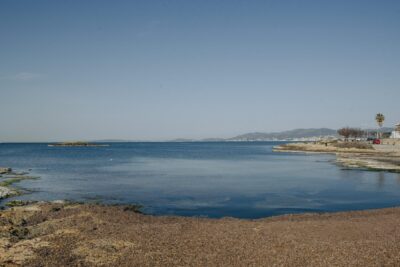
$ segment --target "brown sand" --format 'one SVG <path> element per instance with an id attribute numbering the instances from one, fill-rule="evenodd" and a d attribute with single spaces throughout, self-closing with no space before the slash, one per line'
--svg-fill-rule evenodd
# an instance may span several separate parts
<path id="1" fill-rule="evenodd" d="M 282 216 L 256 220 L 190 218 L 186 217 L 158 217 L 139 214 L 126 207 L 118 206 L 111 206 L 67 204 L 42 204 L 14 208 L 0 213 L 0 266 L 186 266 L 400 266 L 400 208 L 395 208 L 367 211 L 324 214 L 310 214 Z"/>

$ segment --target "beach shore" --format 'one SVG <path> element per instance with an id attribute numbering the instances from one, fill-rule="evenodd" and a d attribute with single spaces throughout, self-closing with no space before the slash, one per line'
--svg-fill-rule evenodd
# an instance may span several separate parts
<path id="1" fill-rule="evenodd" d="M 43 203 L 13 208 L 0 212 L 0 266 L 187 266 L 400 266 L 400 208 L 321 214 L 288 215 L 256 220 L 245 220 L 229 218 L 212 219 L 189 217 L 153 216 L 137 213 L 134 207 L 124 206 L 108 206 L 81 204 Z"/>

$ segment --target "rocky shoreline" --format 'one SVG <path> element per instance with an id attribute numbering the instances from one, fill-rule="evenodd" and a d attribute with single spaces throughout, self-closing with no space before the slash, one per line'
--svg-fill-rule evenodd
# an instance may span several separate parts
<path id="1" fill-rule="evenodd" d="M 11 196 L 15 194 L 16 194 L 15 191 L 6 186 L 0 184 L 0 200 Z M 0 167 L 0 179 L 3 180 L 2 177 L 3 179 L 3 175 L 10 174 L 12 171 L 12 169 L 8 167 Z M 5 181 L 1 181 L 3 182 Z"/>
<path id="2" fill-rule="evenodd" d="M 32 179 L 36 179 L 39 177 L 28 176 L 27 173 L 15 172 L 11 168 L 7 167 L 0 167 L 0 200 L 4 199 L 21 194 L 23 192 L 22 191 L 11 186 L 14 184 L 19 182 L 23 180 Z"/>
<path id="3" fill-rule="evenodd" d="M 351 168 L 360 168 L 369 170 L 374 171 L 384 171 L 400 173 L 400 157 L 391 155 L 376 155 L 354 154 L 337 154 L 337 163 L 343 166 Z"/>
<path id="4" fill-rule="evenodd" d="M 350 147 L 338 147 L 332 144 L 322 142 L 318 143 L 293 143 L 281 145 L 274 147 L 274 152 L 289 152 L 312 153 L 328 153 L 336 155 L 336 161 L 339 165 L 350 168 L 359 168 L 371 170 L 381 171 L 400 172 L 400 147 L 379 145 L 364 148 Z"/>

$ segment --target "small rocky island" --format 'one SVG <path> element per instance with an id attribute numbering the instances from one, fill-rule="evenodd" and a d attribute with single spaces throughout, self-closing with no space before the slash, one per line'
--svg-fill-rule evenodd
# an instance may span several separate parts
<path id="1" fill-rule="evenodd" d="M 53 147 L 99 147 L 110 146 L 107 144 L 95 143 L 83 142 L 80 141 L 76 142 L 65 142 L 49 144 L 48 146 Z"/>

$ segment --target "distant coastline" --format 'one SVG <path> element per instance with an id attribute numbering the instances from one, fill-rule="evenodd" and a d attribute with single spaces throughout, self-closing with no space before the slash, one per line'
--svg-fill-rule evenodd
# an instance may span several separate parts
<path id="1" fill-rule="evenodd" d="M 332 139 L 338 139 L 339 137 L 337 130 L 328 128 L 299 128 L 286 131 L 276 132 L 250 132 L 232 137 L 222 138 L 218 137 L 212 138 L 179 138 L 159 140 L 143 139 L 90 139 L 86 138 L 82 139 L 87 141 L 72 142 L 60 140 L 48 141 L 4 141 L 0 141 L 0 143 L 50 143 L 50 146 L 106 146 L 112 143 L 148 142 L 227 142 L 278 142 L 276 141 L 285 142 L 311 142 Z M 380 129 L 365 129 L 366 132 L 389 132 L 393 131 L 393 128 L 387 127 L 383 127 Z"/>

